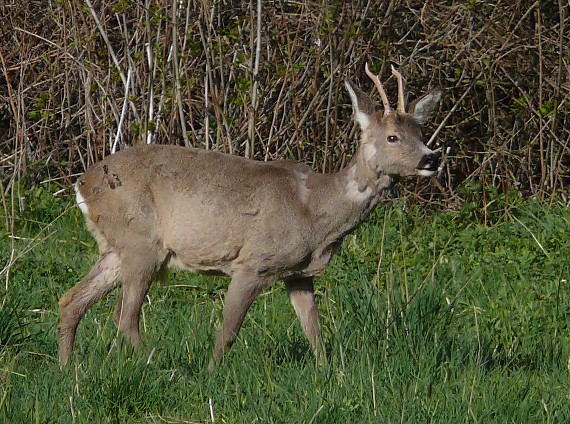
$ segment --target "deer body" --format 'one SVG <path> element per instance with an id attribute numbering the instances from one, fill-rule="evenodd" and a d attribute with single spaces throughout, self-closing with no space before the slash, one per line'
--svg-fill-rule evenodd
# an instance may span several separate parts
<path id="1" fill-rule="evenodd" d="M 438 91 L 424 96 L 405 114 L 402 97 L 398 112 L 394 112 L 384 103 L 384 115 L 376 113 L 370 99 L 353 85 L 346 83 L 362 133 L 360 148 L 347 168 L 332 174 L 320 174 L 305 165 L 292 161 L 259 162 L 222 153 L 178 146 L 152 145 L 132 147 L 108 157 L 88 170 L 76 183 L 77 201 L 99 246 L 100 258 L 86 278 L 61 297 L 59 337 L 60 361 L 66 363 L 70 355 L 79 321 L 88 308 L 105 296 L 121 281 L 122 290 L 115 309 L 114 320 L 128 341 L 135 346 L 142 345 L 139 330 L 139 317 L 142 305 L 151 283 L 171 266 L 203 273 L 228 275 L 232 279 L 225 297 L 222 328 L 218 332 L 211 368 L 219 361 L 235 340 L 248 309 L 262 288 L 282 279 L 301 324 L 314 350 L 319 351 L 318 314 L 314 296 L 313 277 L 324 270 L 343 237 L 366 218 L 380 199 L 381 190 L 391 183 L 391 175 L 432 175 L 437 169 L 438 160 L 434 153 L 422 144 L 419 124 L 435 107 L 439 98 Z M 401 88 L 401 77 L 395 72 Z"/>
<path id="2" fill-rule="evenodd" d="M 113 155 L 91 168 L 77 183 L 77 189 L 87 218 L 118 255 L 128 254 L 132 238 L 137 243 L 143 243 L 159 260 L 155 269 L 165 264 L 204 273 L 209 272 L 231 276 L 241 270 L 249 270 L 260 276 L 279 279 L 295 275 L 316 275 L 329 261 L 323 259 L 342 235 L 354 228 L 362 219 L 362 212 L 377 202 L 378 196 L 373 194 L 352 200 L 347 172 L 325 175 L 314 172 L 307 166 L 290 161 L 258 162 L 227 154 L 185 147 L 164 145 L 146 145 L 133 147 Z M 346 191 L 345 202 L 333 194 Z"/>

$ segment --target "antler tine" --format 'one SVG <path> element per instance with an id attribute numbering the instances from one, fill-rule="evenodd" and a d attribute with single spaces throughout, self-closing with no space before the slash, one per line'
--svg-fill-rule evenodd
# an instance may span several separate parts
<path id="1" fill-rule="evenodd" d="M 397 111 L 401 113 L 405 113 L 404 87 L 403 86 L 404 84 L 402 75 L 395 69 L 393 65 L 392 64 L 391 68 L 393 76 L 397 77 L 398 89 L 398 100 Z"/>
<path id="2" fill-rule="evenodd" d="M 380 94 L 383 103 L 384 109 L 384 115 L 387 115 L 392 111 L 388 101 L 388 99 L 385 92 L 383 87 L 377 75 L 375 75 L 369 70 L 368 63 L 366 63 L 365 66 L 365 72 L 374 83 L 376 87 Z"/>

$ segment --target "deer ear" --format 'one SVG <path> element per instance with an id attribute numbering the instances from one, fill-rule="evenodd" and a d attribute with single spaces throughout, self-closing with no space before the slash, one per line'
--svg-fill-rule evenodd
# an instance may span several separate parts
<path id="1" fill-rule="evenodd" d="M 345 86 L 350 96 L 356 120 L 362 129 L 368 127 L 375 112 L 374 104 L 370 98 L 361 90 L 348 80 L 345 80 Z"/>
<path id="2" fill-rule="evenodd" d="M 409 111 L 415 121 L 421 124 L 425 123 L 436 109 L 443 93 L 438 89 L 426 94 L 413 102 L 410 106 Z"/>

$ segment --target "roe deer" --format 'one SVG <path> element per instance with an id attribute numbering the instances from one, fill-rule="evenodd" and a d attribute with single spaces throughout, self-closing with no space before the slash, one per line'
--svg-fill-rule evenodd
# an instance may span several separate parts
<path id="1" fill-rule="evenodd" d="M 294 309 L 313 350 L 320 354 L 318 314 L 313 285 L 313 277 L 323 271 L 345 236 L 368 216 L 379 201 L 382 189 L 388 187 L 394 175 L 413 175 L 430 176 L 438 170 L 439 157 L 422 143 L 420 124 L 426 121 L 439 102 L 442 92 L 435 90 L 415 101 L 406 113 L 402 77 L 396 70 L 391 69 L 398 82 L 398 102 L 396 110 L 391 109 L 380 80 L 366 67 L 366 72 L 380 93 L 384 108 L 383 113 L 377 113 L 370 98 L 349 81 L 345 82 L 361 132 L 360 146 L 348 167 L 336 173 L 322 174 L 313 171 L 309 166 L 289 160 L 262 162 L 213 151 L 169 145 L 142 145 L 129 148 L 109 156 L 89 169 L 75 184 L 77 201 L 89 229 L 98 243 L 100 254 L 98 261 L 86 277 L 60 298 L 59 357 L 61 364 L 67 363 L 72 350 L 78 323 L 88 309 L 122 282 L 122 289 L 114 311 L 114 320 L 128 342 L 135 347 L 143 345 L 139 331 L 139 318 L 144 300 L 152 282 L 171 266 L 208 274 L 221 274 L 231 277 L 223 308 L 223 323 L 217 334 L 210 370 L 219 362 L 235 341 L 249 307 L 262 289 L 279 280 L 283 280 Z"/>

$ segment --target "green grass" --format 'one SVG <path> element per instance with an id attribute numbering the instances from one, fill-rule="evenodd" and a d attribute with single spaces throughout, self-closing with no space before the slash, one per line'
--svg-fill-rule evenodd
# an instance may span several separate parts
<path id="1" fill-rule="evenodd" d="M 214 329 L 219 323 L 226 280 L 180 273 L 170 275 L 169 285 L 154 285 L 145 304 L 142 329 L 149 351 L 135 354 L 121 342 L 111 318 L 115 293 L 90 310 L 80 324 L 72 365 L 62 373 L 56 360 L 57 299 L 86 273 L 96 260 L 96 246 L 85 229 L 79 211 L 64 199 L 37 192 L 29 200 L 29 210 L 17 222 L 19 239 L 13 241 L 16 253 L 24 252 L 34 236 L 38 238 L 2 279 L 0 314 L 0 422 L 210 422 L 212 411 L 216 422 L 335 423 L 465 422 L 482 423 L 570 422 L 569 360 L 570 356 L 570 210 L 562 205 L 497 197 L 488 210 L 488 226 L 481 225 L 476 204 L 469 204 L 458 211 L 428 212 L 413 208 L 404 212 L 402 204 L 385 204 L 354 234 L 349 236 L 326 272 L 317 279 L 317 294 L 329 363 L 317 368 L 281 284 L 263 293 L 253 305 L 234 348 L 213 376 L 206 369 L 213 346 Z M 11 241 L 1 228 L 0 255 L 9 258 Z"/>

